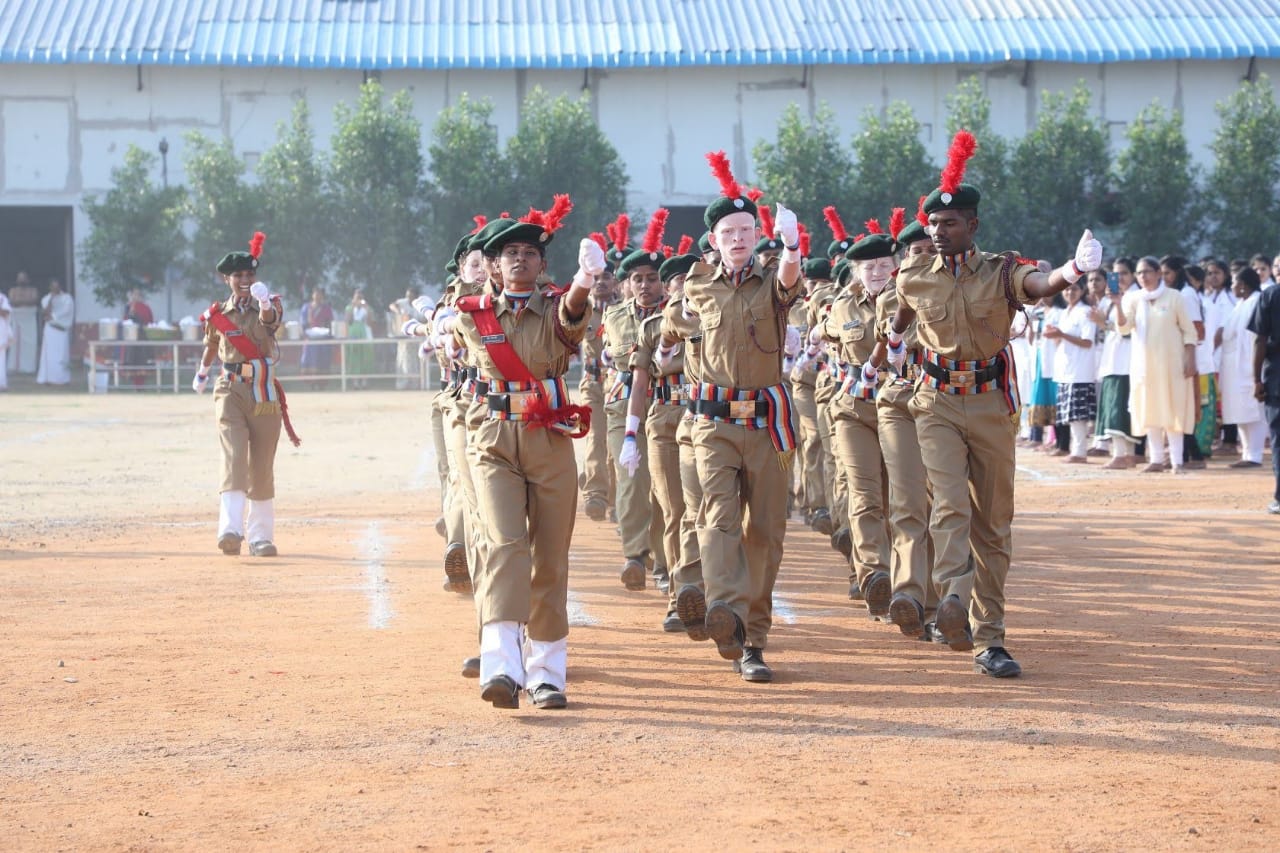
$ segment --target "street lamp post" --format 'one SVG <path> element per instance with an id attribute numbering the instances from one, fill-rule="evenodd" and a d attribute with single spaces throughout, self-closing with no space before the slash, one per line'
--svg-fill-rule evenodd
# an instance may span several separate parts
<path id="1" fill-rule="evenodd" d="M 173 306 L 172 289 L 169 272 L 169 266 L 167 263 L 163 272 L 166 294 L 166 320 L 172 324 L 173 318 Z M 166 138 L 162 137 L 158 145 L 162 163 L 162 184 L 164 189 L 168 190 L 167 155 L 170 148 Z"/>

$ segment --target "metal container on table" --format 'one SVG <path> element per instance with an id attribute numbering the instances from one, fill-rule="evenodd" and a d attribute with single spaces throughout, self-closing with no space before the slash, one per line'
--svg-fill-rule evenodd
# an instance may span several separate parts
<path id="1" fill-rule="evenodd" d="M 290 320 L 285 323 L 285 331 L 287 340 L 295 341 L 302 339 L 303 335 L 302 327 L 300 322 L 295 320 Z"/>
<path id="2" fill-rule="evenodd" d="M 183 341 L 188 341 L 193 342 L 200 341 L 202 337 L 201 328 L 198 324 L 189 324 L 181 326 L 181 336 Z"/>
<path id="3" fill-rule="evenodd" d="M 331 330 L 334 338 L 348 338 L 348 323 L 344 320 L 334 320 L 331 324 Z"/>
<path id="4" fill-rule="evenodd" d="M 103 318 L 98 321 L 98 340 L 103 341 L 114 341 L 119 339 L 120 329 L 120 320 L 109 318 Z"/>
<path id="5" fill-rule="evenodd" d="M 125 341 L 137 341 L 139 338 L 139 328 L 138 324 L 130 320 L 124 320 L 120 325 L 121 339 Z"/>

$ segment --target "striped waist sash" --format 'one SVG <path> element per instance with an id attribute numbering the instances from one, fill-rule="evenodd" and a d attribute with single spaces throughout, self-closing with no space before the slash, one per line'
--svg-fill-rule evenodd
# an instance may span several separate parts
<path id="1" fill-rule="evenodd" d="M 772 442 L 779 453 L 790 453 L 797 445 L 790 394 L 783 383 L 765 388 L 755 389 L 741 389 L 715 385 L 711 383 L 691 383 L 688 407 L 693 417 L 705 420 L 718 420 L 738 424 L 750 429 L 764 429 L 768 431 Z"/>
<path id="2" fill-rule="evenodd" d="M 281 410 L 280 403 L 281 399 L 276 379 L 274 359 L 264 358 L 223 364 L 223 375 L 230 381 L 250 384 L 255 405 L 253 415 L 278 414 Z"/>
<path id="3" fill-rule="evenodd" d="M 944 393 L 959 395 L 979 394 L 997 390 L 1001 391 L 1011 413 L 1019 411 L 1020 403 L 1017 389 L 1016 372 L 1011 346 L 1007 346 L 991 359 L 963 360 L 950 359 L 926 349 L 921 360 L 921 383 Z"/>

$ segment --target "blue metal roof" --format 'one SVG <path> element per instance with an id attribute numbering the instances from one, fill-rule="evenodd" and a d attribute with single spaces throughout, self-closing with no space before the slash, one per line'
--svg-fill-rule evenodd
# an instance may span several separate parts
<path id="1" fill-rule="evenodd" d="M 1089 63 L 1153 60 L 1280 57 L 1280 0 L 962 0 L 944 5 L 926 0 L 6 0 L 0 6 L 0 63 L 202 65 L 382 69 L 612 68 L 781 64 L 973 64 L 1018 61 Z"/>

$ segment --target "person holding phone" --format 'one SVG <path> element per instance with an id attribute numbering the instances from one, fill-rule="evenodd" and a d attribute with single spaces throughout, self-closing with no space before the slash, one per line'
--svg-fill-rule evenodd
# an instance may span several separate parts
<path id="1" fill-rule="evenodd" d="M 1102 467 L 1113 470 L 1132 468 L 1137 462 L 1142 438 L 1133 433 L 1129 413 L 1131 340 L 1129 336 L 1120 334 L 1117 316 L 1123 296 L 1137 288 L 1134 272 L 1134 261 L 1126 256 L 1114 260 L 1107 282 L 1108 295 L 1095 309 L 1102 319 L 1097 321 L 1104 333 L 1098 374 L 1101 378 L 1094 435 L 1108 437 L 1111 445 L 1111 460 Z"/>

